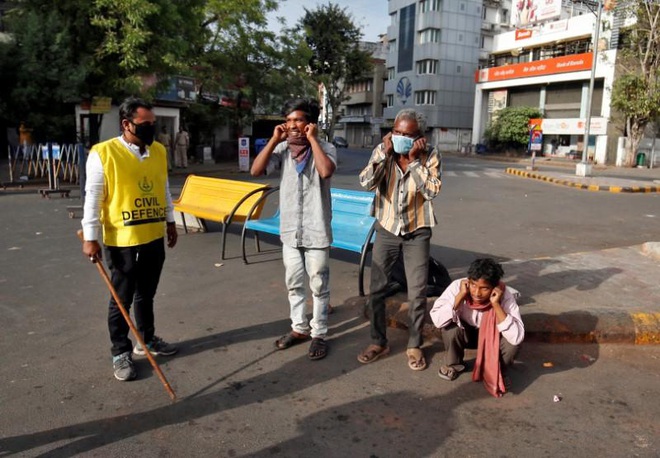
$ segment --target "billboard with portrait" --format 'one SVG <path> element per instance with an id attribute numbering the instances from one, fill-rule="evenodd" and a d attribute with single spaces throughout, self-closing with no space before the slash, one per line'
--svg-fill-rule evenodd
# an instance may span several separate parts
<path id="1" fill-rule="evenodd" d="M 545 21 L 558 18 L 561 14 L 562 0 L 513 0 L 513 15 L 511 13 L 512 25 L 517 28 L 521 28 Z"/>

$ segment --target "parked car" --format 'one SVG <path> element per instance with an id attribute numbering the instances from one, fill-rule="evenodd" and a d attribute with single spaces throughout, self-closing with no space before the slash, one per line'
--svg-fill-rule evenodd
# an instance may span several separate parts
<path id="1" fill-rule="evenodd" d="M 333 145 L 337 148 L 346 148 L 348 147 L 348 143 L 346 139 L 342 137 L 338 136 L 335 136 L 332 142 Z"/>

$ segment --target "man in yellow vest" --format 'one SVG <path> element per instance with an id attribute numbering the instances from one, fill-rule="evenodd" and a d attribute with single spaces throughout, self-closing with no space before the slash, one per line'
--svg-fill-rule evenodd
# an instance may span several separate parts
<path id="1" fill-rule="evenodd" d="M 122 381 L 133 380 L 136 376 L 131 354 L 145 355 L 148 350 L 152 355 L 172 355 L 179 349 L 155 335 L 153 302 L 165 257 L 165 236 L 168 247 L 175 247 L 177 236 L 167 172 L 167 153 L 163 145 L 154 141 L 156 119 L 151 105 L 143 100 L 131 97 L 125 100 L 119 109 L 122 134 L 92 147 L 87 160 L 86 194 L 82 224 L 84 236 L 83 252 L 93 263 L 102 256 L 100 241 L 102 236 L 105 258 L 111 273 L 112 283 L 127 310 L 134 302 L 134 314 L 137 327 L 147 346 L 146 350 L 137 344 L 134 349 L 128 336 L 129 328 L 113 298 L 110 299 L 108 320 L 115 378 Z"/>

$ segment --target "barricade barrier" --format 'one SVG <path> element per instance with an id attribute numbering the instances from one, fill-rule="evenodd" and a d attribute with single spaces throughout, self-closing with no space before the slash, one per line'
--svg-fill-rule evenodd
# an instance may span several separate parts
<path id="1" fill-rule="evenodd" d="M 50 143 L 52 158 L 52 168 L 50 164 L 49 151 L 49 143 L 44 144 L 22 145 L 15 147 L 9 146 L 8 155 L 9 177 L 11 183 L 23 183 L 30 180 L 49 178 L 53 183 L 62 182 L 76 184 L 80 184 L 80 172 L 81 156 L 83 149 L 81 144 L 62 144 Z M 52 169 L 53 177 L 48 175 Z"/>

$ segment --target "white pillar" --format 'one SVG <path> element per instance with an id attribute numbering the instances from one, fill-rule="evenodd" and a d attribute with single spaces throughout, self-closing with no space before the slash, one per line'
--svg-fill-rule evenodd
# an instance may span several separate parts
<path id="1" fill-rule="evenodd" d="M 475 100 L 473 112 L 472 138 L 471 143 L 475 145 L 480 143 L 481 132 L 485 129 L 481 127 L 484 123 L 483 114 L 483 91 L 478 83 L 475 89 Z"/>

